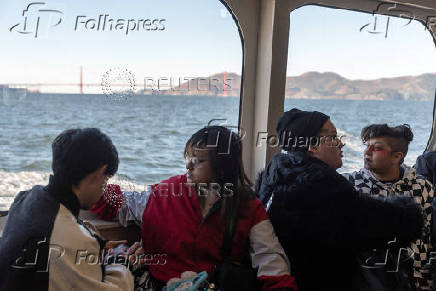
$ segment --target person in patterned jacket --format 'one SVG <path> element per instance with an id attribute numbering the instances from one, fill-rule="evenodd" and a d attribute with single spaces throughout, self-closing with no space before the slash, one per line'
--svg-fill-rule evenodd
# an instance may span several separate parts
<path id="1" fill-rule="evenodd" d="M 414 197 L 415 201 L 421 205 L 424 211 L 425 219 L 424 229 L 421 238 L 406 247 L 397 241 L 390 242 L 386 248 L 363 253 L 359 258 L 361 264 L 362 284 L 369 288 L 364 290 L 405 290 L 432 290 L 432 272 L 430 255 L 432 250 L 432 213 L 433 209 L 432 205 L 434 194 L 432 184 L 422 176 L 416 174 L 414 169 L 403 164 L 408 148 L 409 143 L 413 140 L 413 134 L 408 124 L 392 127 L 385 124 L 373 124 L 361 129 L 361 139 L 366 147 L 364 151 L 364 168 L 350 174 L 343 174 L 354 186 L 361 193 L 385 197 L 396 196 L 407 196 Z"/>

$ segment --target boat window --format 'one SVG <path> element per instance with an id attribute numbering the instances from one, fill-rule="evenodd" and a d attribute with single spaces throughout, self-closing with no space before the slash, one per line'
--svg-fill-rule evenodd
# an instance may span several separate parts
<path id="1" fill-rule="evenodd" d="M 290 12 L 290 34 L 288 55 L 285 110 L 295 107 L 305 110 L 317 110 L 330 115 L 340 134 L 345 136 L 344 164 L 340 172 L 350 172 L 363 167 L 363 149 L 359 131 L 365 126 L 374 123 L 386 123 L 393 125 L 410 124 L 415 137 L 409 147 L 409 151 L 404 163 L 412 166 L 417 158 L 425 149 L 431 132 L 436 79 L 436 50 L 431 34 L 420 22 L 402 18 L 315 6 L 306 6 Z"/>
<path id="2" fill-rule="evenodd" d="M 75 1 L 33 2 L 19 0 L 0 3 L 0 32 L 2 57 L 0 61 L 0 201 L 0 210 L 9 208 L 14 196 L 20 191 L 29 189 L 34 185 L 46 185 L 51 171 L 51 142 L 65 129 L 80 127 L 98 127 L 110 137 L 118 149 L 120 160 L 118 174 L 111 182 L 121 183 L 123 190 L 143 190 L 150 184 L 186 171 L 183 154 L 185 143 L 192 134 L 209 123 L 233 126 L 238 125 L 242 66 L 242 44 L 237 24 L 228 9 L 218 0 L 197 0 L 175 1 L 164 0 L 100 1 Z"/>

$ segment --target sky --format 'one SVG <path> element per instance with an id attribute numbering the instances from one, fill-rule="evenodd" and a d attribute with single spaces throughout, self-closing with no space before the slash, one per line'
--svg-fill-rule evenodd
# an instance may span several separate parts
<path id="1" fill-rule="evenodd" d="M 18 0 L 12 1 L 0 0 L 0 47 L 3 54 L 0 60 L 0 84 L 21 83 L 41 83 L 54 85 L 35 88 L 45 92 L 77 92 L 82 66 L 84 83 L 97 84 L 93 87 L 84 87 L 85 93 L 97 93 L 104 74 L 113 68 L 126 69 L 135 76 L 137 88 L 143 86 L 146 76 L 156 80 L 160 77 L 180 78 L 206 76 L 226 71 L 240 74 L 242 70 L 242 46 L 236 23 L 219 0 L 131 0 L 127 2 L 120 0 L 91 1 L 77 0 L 73 2 L 47 0 L 31 6 L 27 13 L 27 26 L 24 30 L 23 10 L 32 2 Z M 377 20 L 379 35 L 368 32 L 374 23 L 374 16 L 370 14 L 312 6 L 305 6 L 290 13 L 290 37 L 287 76 L 299 75 L 308 71 L 335 72 L 349 79 L 370 79 L 436 72 L 436 49 L 430 34 L 423 25 L 415 21 L 407 25 L 407 20 L 390 18 L 388 34 L 385 38 L 385 32 L 387 17 L 378 16 Z M 108 24 L 104 31 L 95 29 L 100 15 L 117 23 L 118 19 L 124 24 L 110 30 Z M 157 20 L 156 30 L 144 30 L 144 19 Z M 35 38 L 36 24 L 39 16 L 38 34 Z M 130 29 L 135 24 L 134 30 L 127 30 L 126 24 L 130 21 Z M 61 83 L 75 86 L 55 86 Z M 361 31 L 361 26 L 372 23 Z"/>
<path id="2" fill-rule="evenodd" d="M 290 39 L 288 53 L 288 66 L 287 75 L 299 75 L 308 71 L 335 72 L 350 79 L 374 79 L 384 77 L 394 77 L 408 75 L 417 75 L 431 72 L 436 74 L 436 49 L 430 32 L 418 21 L 411 21 L 400 18 L 343 10 L 312 6 L 306 6 L 293 11 L 290 15 Z M 376 29 L 373 28 L 376 20 Z"/>

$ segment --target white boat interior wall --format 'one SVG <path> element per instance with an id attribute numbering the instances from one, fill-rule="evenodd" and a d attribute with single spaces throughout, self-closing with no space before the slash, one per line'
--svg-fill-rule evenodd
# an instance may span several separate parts
<path id="1" fill-rule="evenodd" d="M 264 132 L 275 135 L 275 126 L 284 109 L 284 99 L 288 54 L 290 15 L 291 11 L 306 5 L 318 5 L 333 8 L 351 10 L 373 14 L 373 13 L 414 19 L 429 27 L 428 32 L 432 34 L 434 41 L 436 36 L 436 0 L 407 0 L 385 1 L 363 0 L 335 0 L 315 1 L 293 0 L 222 0 L 233 15 L 240 29 L 243 45 L 243 74 L 239 125 L 246 134 L 244 141 L 244 164 L 250 178 L 254 180 L 256 175 L 279 149 L 278 147 L 267 147 L 265 143 L 261 143 L 262 147 L 257 145 L 258 134 Z M 427 150 L 436 150 L 436 137 L 433 130 L 427 145 Z M 436 126 L 435 121 L 432 128 Z"/>

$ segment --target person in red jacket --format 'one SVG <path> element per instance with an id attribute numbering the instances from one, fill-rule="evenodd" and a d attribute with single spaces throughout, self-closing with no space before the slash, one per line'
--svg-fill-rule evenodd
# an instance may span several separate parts
<path id="1" fill-rule="evenodd" d="M 262 203 L 255 196 L 251 188 L 252 184 L 245 174 L 242 161 L 242 144 L 239 136 L 227 128 L 220 126 L 208 126 L 198 131 L 187 141 L 184 152 L 187 173 L 172 177 L 153 186 L 146 192 L 122 192 L 118 186 L 109 185 L 111 193 L 94 206 L 93 211 L 107 219 L 117 216 L 122 223 L 131 220 L 142 223 L 142 249 L 131 248 L 130 253 L 142 254 L 142 258 L 148 258 L 148 268 L 156 287 L 160 287 L 171 279 L 179 277 L 184 272 L 189 271 L 197 273 L 204 271 L 211 273 L 217 265 L 224 260 L 222 249 L 224 234 L 233 223 L 234 233 L 230 255 L 230 261 L 242 263 L 249 253 L 253 269 L 257 269 L 257 277 L 263 290 L 298 290 L 295 279 L 290 274 L 289 261 L 275 234 Z"/>

